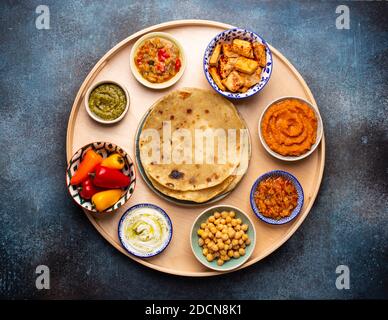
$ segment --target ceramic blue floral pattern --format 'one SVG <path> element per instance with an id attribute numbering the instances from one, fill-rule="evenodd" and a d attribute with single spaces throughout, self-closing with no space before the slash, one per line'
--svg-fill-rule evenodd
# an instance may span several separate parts
<path id="1" fill-rule="evenodd" d="M 205 51 L 204 55 L 203 66 L 206 78 L 210 85 L 219 93 L 227 98 L 238 99 L 246 98 L 252 96 L 262 90 L 269 80 L 272 72 L 273 64 L 272 55 L 269 47 L 265 40 L 255 33 L 247 30 L 238 28 L 233 28 L 219 33 L 216 37 L 212 39 Z M 252 42 L 258 42 L 266 46 L 266 57 L 267 63 L 266 68 L 263 68 L 260 82 L 243 93 L 234 93 L 220 90 L 212 78 L 208 70 L 209 68 L 209 60 L 213 51 L 215 47 L 218 43 L 231 43 L 234 38 L 236 38 Z"/>

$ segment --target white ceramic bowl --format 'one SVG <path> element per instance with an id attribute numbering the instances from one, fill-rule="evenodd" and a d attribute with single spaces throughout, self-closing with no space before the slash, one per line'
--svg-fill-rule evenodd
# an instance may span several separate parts
<path id="1" fill-rule="evenodd" d="M 321 140 L 323 133 L 323 126 L 322 119 L 320 115 L 319 110 L 313 105 L 309 102 L 299 97 L 291 96 L 284 96 L 273 101 L 267 105 L 262 114 L 259 120 L 258 127 L 258 131 L 260 140 L 266 151 L 274 157 L 286 161 L 295 161 L 303 159 L 307 157 L 312 154 L 319 144 Z M 309 151 L 299 156 L 284 156 L 272 150 L 267 144 L 262 134 L 261 129 L 261 124 L 264 116 L 268 109 L 273 105 L 285 99 L 296 99 L 303 102 L 309 106 L 315 113 L 318 122 L 317 129 L 317 135 L 316 140 Z"/>
<path id="2" fill-rule="evenodd" d="M 88 89 L 84 99 L 85 109 L 86 107 L 87 112 L 92 119 L 100 123 L 105 124 L 111 124 L 116 123 L 123 119 L 127 112 L 128 112 L 130 103 L 130 97 L 128 91 L 125 86 L 113 80 L 105 80 L 97 82 Z M 121 115 L 117 118 L 113 120 L 105 120 L 99 117 L 90 110 L 89 105 L 89 98 L 92 91 L 100 85 L 102 85 L 103 84 L 113 84 L 118 86 L 124 91 L 126 98 L 127 101 L 125 109 Z"/>
<path id="3" fill-rule="evenodd" d="M 163 89 L 171 86 L 175 84 L 182 76 L 185 70 L 186 66 L 186 58 L 185 53 L 181 44 L 174 37 L 167 33 L 161 32 L 153 32 L 145 35 L 138 39 L 133 46 L 130 55 L 130 68 L 135 78 L 142 84 L 147 87 L 154 89 Z M 154 37 L 158 37 L 166 39 L 174 43 L 178 47 L 180 51 L 181 67 L 178 73 L 168 81 L 161 83 L 153 83 L 145 79 L 139 72 L 135 64 L 134 59 L 136 53 L 139 47 L 147 40 Z"/>

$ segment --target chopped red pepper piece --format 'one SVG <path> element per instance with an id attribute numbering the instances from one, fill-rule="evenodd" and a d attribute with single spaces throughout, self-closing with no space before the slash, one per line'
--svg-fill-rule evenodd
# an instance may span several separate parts
<path id="1" fill-rule="evenodd" d="M 181 60 L 178 58 L 175 63 L 175 71 L 179 72 L 178 71 L 180 70 L 181 66 Z"/>

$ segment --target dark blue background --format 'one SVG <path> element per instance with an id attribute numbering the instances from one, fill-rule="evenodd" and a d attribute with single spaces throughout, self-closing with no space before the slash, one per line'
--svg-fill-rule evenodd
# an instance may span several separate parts
<path id="1" fill-rule="evenodd" d="M 388 50 L 388 2 L 345 2 L 231 1 L 23 1 L 2 0 L 0 4 L 0 90 L 1 94 L 0 181 L 1 206 L 0 219 L 0 298 L 169 298 L 246 298 L 255 299 L 282 298 L 387 298 L 388 182 Z M 242 271 L 215 278 L 191 279 L 167 275 L 145 268 L 122 255 L 102 238 L 79 209 L 74 205 L 66 192 L 64 182 L 66 127 L 74 97 L 87 74 L 102 55 L 122 39 L 145 27 L 166 21 L 189 18 L 216 20 L 257 31 L 292 62 L 305 78 L 319 105 L 325 126 L 327 153 L 325 172 L 319 195 L 309 216 L 292 238 L 277 251 L 259 263 Z M 49 265 L 51 272 L 51 289 L 39 291 L 35 288 L 35 267 L 41 264 Z M 48 4 L 51 12 L 51 30 L 35 29 L 35 7 L 40 4 Z M 335 269 L 341 263 L 350 267 L 350 290 L 337 290 L 335 286 Z M 350 8 L 350 30 L 335 29 L 336 7 L 344 2 Z"/>

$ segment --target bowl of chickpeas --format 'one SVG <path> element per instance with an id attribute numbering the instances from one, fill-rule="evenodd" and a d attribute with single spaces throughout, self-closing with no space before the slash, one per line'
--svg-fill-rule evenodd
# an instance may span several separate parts
<path id="1" fill-rule="evenodd" d="M 191 246 L 194 254 L 198 261 L 208 268 L 218 271 L 229 271 L 237 268 L 244 264 L 250 257 L 253 252 L 256 241 L 256 234 L 254 225 L 248 215 L 240 209 L 236 207 L 228 205 L 218 205 L 209 208 L 204 211 L 198 216 L 193 225 L 191 230 L 190 237 Z"/>

